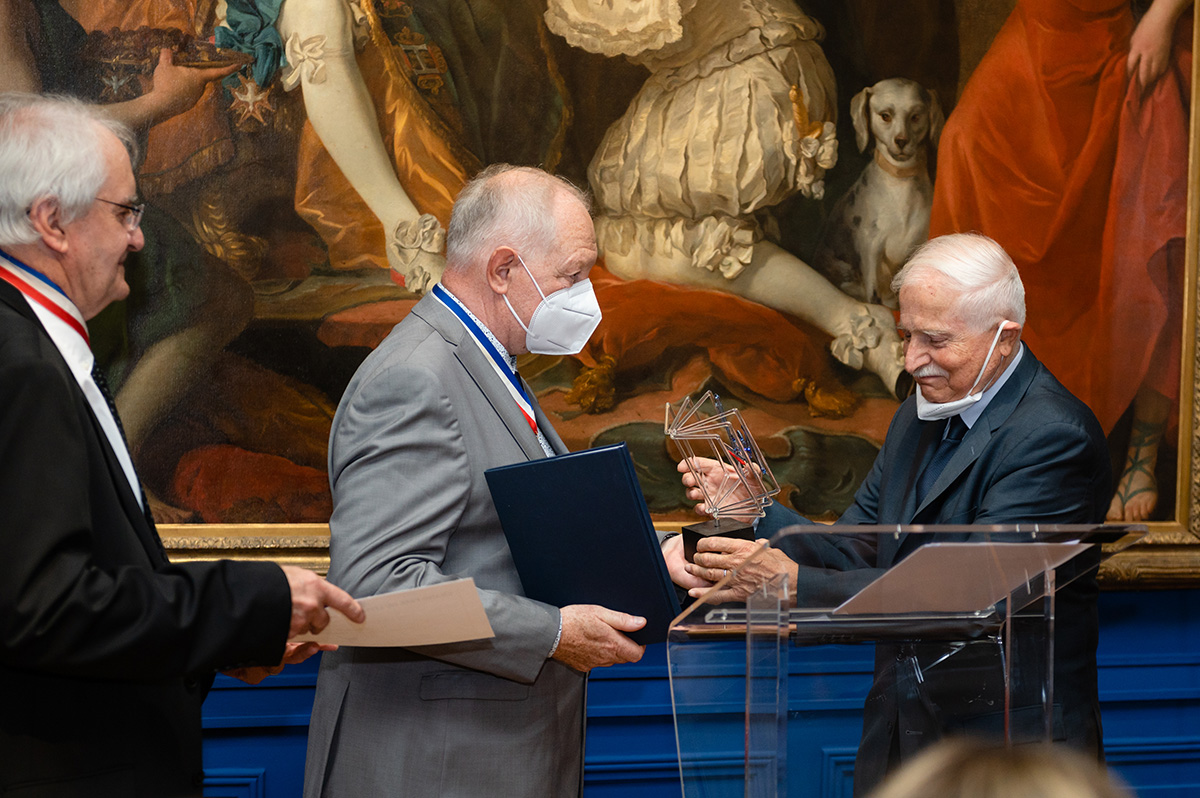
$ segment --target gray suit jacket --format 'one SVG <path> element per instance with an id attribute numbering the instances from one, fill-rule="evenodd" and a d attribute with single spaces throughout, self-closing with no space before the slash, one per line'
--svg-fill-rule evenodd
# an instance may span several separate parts
<path id="1" fill-rule="evenodd" d="M 332 796 L 575 796 L 581 787 L 585 676 L 547 658 L 559 630 L 559 609 L 525 598 L 483 474 L 488 468 L 546 456 L 535 435 L 484 354 L 456 317 L 428 294 L 363 363 L 348 386 L 333 422 L 329 451 L 329 469 L 334 505 L 331 521 L 330 580 L 361 597 L 473 576 L 496 637 L 490 640 L 410 649 L 344 649 L 323 656 L 309 736 L 304 794 Z M 557 453 L 567 450 L 535 403 L 537 423 Z"/>
<path id="2" fill-rule="evenodd" d="M 1017 368 L 968 432 L 920 505 L 915 500 L 917 477 L 931 460 L 945 422 L 922 422 L 916 416 L 915 399 L 910 398 L 896 411 L 877 460 L 839 524 L 923 524 L 1102 523 L 1111 494 L 1110 464 L 1104 434 L 1091 411 L 1063 387 L 1027 348 Z M 903 668 L 919 664 L 924 670 L 923 693 L 949 705 L 976 685 L 959 686 L 978 677 L 961 667 L 926 669 L 940 654 L 934 647 L 878 645 L 875 680 L 865 708 L 863 737 L 855 769 L 855 792 L 860 795 L 884 777 L 884 773 L 938 735 L 958 730 L 940 727 L 916 697 L 901 689 Z M 1059 738 L 1102 757 L 1095 651 L 1098 639 L 1096 553 L 1089 553 L 1060 569 L 1059 584 L 1083 573 L 1057 594 L 1055 653 L 1056 728 Z M 920 536 L 883 537 L 878 550 L 848 535 L 799 535 L 781 541 L 781 548 L 801 564 L 796 593 L 807 606 L 833 606 L 865 586 L 923 542 Z M 808 522 L 775 504 L 759 524 L 759 537 L 770 537 L 790 524 Z M 980 716 L 979 729 L 991 720 Z"/>

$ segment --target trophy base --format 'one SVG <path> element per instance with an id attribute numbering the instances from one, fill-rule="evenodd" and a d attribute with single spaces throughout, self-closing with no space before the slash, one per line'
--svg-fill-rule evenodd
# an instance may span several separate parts
<path id="1" fill-rule="evenodd" d="M 722 537 L 739 539 L 751 541 L 755 540 L 755 530 L 751 524 L 729 519 L 709 519 L 707 521 L 682 527 L 682 533 L 685 560 L 693 563 L 698 541 L 703 537 Z"/>

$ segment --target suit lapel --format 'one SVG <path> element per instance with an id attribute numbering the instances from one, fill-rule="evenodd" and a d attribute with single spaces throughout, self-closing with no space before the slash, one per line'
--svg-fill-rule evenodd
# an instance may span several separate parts
<path id="1" fill-rule="evenodd" d="M 968 430 L 954 454 L 934 483 L 916 511 L 917 515 L 939 498 L 954 481 L 978 459 L 990 441 L 994 431 L 1007 420 L 1026 393 L 1036 373 L 1038 362 L 1026 346 L 1015 371 L 987 406 L 973 427 Z"/>
<path id="2" fill-rule="evenodd" d="M 132 491 L 125 473 L 91 407 L 66 363 L 38 318 L 20 292 L 4 282 L 0 282 L 0 300 L 17 313 L 35 324 L 45 337 L 51 349 L 58 358 L 58 363 L 75 391 L 76 400 L 84 406 L 91 424 L 92 433 L 102 452 L 114 490 L 131 526 L 150 559 L 156 565 L 168 563 L 163 548 L 148 511 L 143 511 Z"/>
<path id="3" fill-rule="evenodd" d="M 533 404 L 538 427 L 550 445 L 552 450 L 556 455 L 568 453 L 568 449 L 538 404 L 530 387 L 523 381 Z M 538 449 L 542 450 L 539 442 Z"/>
<path id="4" fill-rule="evenodd" d="M 42 326 L 29 304 L 18 290 L 5 281 L 0 280 L 0 301 L 9 306 L 13 311 L 31 321 L 41 328 Z"/>
<path id="5" fill-rule="evenodd" d="M 122 507 L 130 523 L 151 560 L 157 566 L 169 563 L 148 507 L 143 510 L 107 437 L 89 404 L 87 408 L 93 431 L 100 444 L 110 476 Z"/>
<path id="6" fill-rule="evenodd" d="M 901 440 L 897 450 L 901 452 L 912 451 L 916 453 L 896 490 L 888 490 L 889 496 L 899 499 L 900 506 L 898 514 L 881 513 L 881 517 L 898 518 L 900 523 L 906 525 L 911 524 L 917 511 L 916 493 L 919 475 L 929 463 L 938 444 L 943 427 L 940 423 L 919 421 L 914 415 L 913 420 L 901 434 Z M 903 534 L 898 536 L 890 535 L 881 536 L 877 561 L 878 567 L 889 567 L 907 536 Z"/>
<path id="7" fill-rule="evenodd" d="M 940 497 L 959 475 L 977 459 L 991 437 L 991 429 L 982 423 L 983 417 L 974 426 L 968 430 L 952 456 L 934 482 L 915 511 L 913 517 L 917 516 Z M 929 423 L 941 433 L 944 426 L 940 423 Z M 915 501 L 915 488 L 913 497 Z"/>
<path id="8" fill-rule="evenodd" d="M 904 487 L 904 506 L 900 516 L 904 524 L 912 523 L 919 509 L 917 505 L 917 487 L 921 473 L 928 467 L 941 440 L 944 429 L 944 422 L 928 422 L 918 420 L 909 434 L 917 439 L 914 447 L 909 441 L 905 442 L 918 454 L 913 460 L 913 467 L 908 470 Z"/>
<path id="9" fill-rule="evenodd" d="M 527 420 L 483 351 L 472 338 L 460 320 L 431 295 L 427 294 L 411 311 L 433 327 L 454 349 L 455 356 L 484 396 L 504 426 L 529 460 L 544 458 L 545 453 Z M 536 421 L 554 448 L 554 441 L 549 437 L 553 432 L 541 411 L 532 392 L 522 380 L 534 409 Z"/>

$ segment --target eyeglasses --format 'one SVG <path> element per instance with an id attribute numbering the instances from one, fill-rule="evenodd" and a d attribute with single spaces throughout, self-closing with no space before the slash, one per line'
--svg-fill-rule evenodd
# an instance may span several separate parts
<path id="1" fill-rule="evenodd" d="M 111 201 L 97 197 L 96 199 L 107 204 L 124 209 L 128 213 L 122 214 L 122 220 L 127 229 L 131 233 L 138 229 L 146 208 L 146 203 L 141 203 L 134 205 L 125 204 Z"/>

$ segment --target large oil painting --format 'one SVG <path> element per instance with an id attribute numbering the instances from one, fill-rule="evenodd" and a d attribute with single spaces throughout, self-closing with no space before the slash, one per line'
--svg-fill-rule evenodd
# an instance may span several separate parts
<path id="1" fill-rule="evenodd" d="M 712 390 L 747 419 L 782 486 L 779 499 L 816 520 L 832 520 L 850 503 L 911 383 L 904 371 L 890 280 L 912 248 L 931 235 L 976 230 L 999 240 L 1018 262 L 1027 290 L 1026 344 L 1095 412 L 1108 434 L 1115 478 L 1109 519 L 1152 524 L 1150 541 L 1107 566 L 1110 584 L 1184 584 L 1200 573 L 1194 439 L 1196 169 L 1189 161 L 1194 12 L 1185 0 L 307 0 L 8 0 L 6 88 L 72 92 L 140 116 L 147 247 L 127 264 L 133 294 L 93 322 L 92 338 L 113 383 L 131 447 L 166 539 L 181 555 L 221 548 L 320 563 L 321 531 L 331 509 L 325 463 L 327 434 L 343 388 L 358 364 L 439 277 L 449 208 L 462 183 L 489 162 L 541 165 L 591 189 L 601 258 L 593 276 L 605 321 L 577 357 L 525 356 L 520 368 L 571 449 L 628 441 L 654 520 L 667 525 L 691 519 L 663 432 L 664 406 Z"/>

